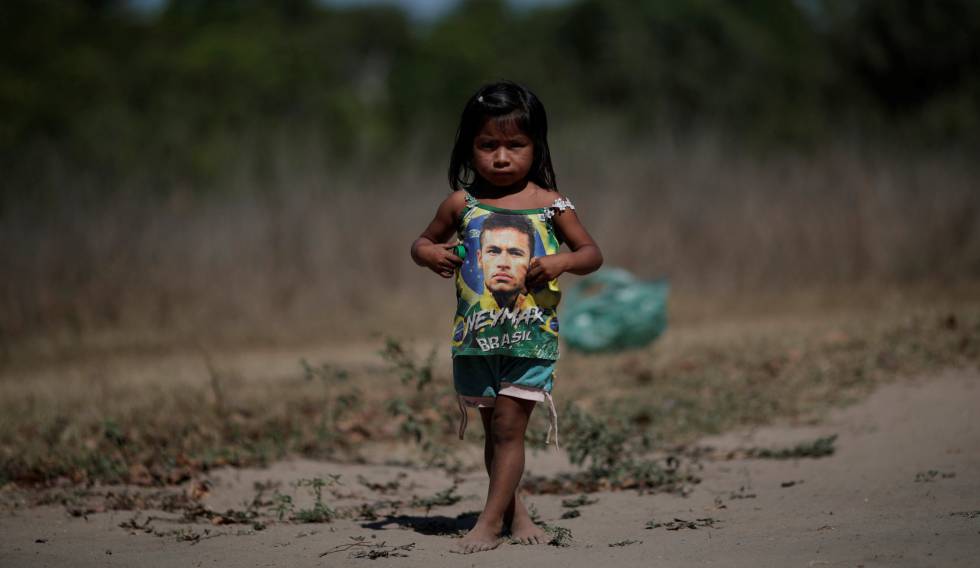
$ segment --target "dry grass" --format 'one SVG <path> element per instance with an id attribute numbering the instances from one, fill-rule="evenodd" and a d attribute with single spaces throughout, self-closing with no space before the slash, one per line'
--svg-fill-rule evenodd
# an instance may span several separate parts
<path id="1" fill-rule="evenodd" d="M 165 199 L 118 197 L 109 202 L 70 198 L 38 208 L 13 204 L 0 216 L 0 480 L 31 484 L 106 482 L 171 485 L 217 465 L 264 463 L 288 454 L 358 460 L 361 444 L 417 440 L 430 462 L 452 467 L 452 456 L 435 454 L 453 437 L 455 409 L 445 356 L 436 357 L 425 392 L 417 388 L 419 374 L 405 385 L 377 354 L 385 335 L 413 341 L 418 374 L 432 345 L 442 350 L 452 308 L 452 285 L 411 264 L 407 249 L 446 192 L 438 171 L 405 169 L 358 180 L 334 176 L 324 167 L 289 164 L 265 186 L 244 175 L 240 190 L 197 199 L 180 193 Z M 567 356 L 560 362 L 559 400 L 575 402 L 627 440 L 644 435 L 659 446 L 683 442 L 704 433 L 783 418 L 808 419 L 893 377 L 977 363 L 980 332 L 980 196 L 977 171 L 952 158 L 890 157 L 839 150 L 792 157 L 748 158 L 720 152 L 716 144 L 647 144 L 594 156 L 595 144 L 576 145 L 556 144 L 560 187 L 575 200 L 586 225 L 602 245 L 608 262 L 647 277 L 668 276 L 672 282 L 671 330 L 654 348 L 612 356 Z M 543 417 L 537 414 L 533 431 L 545 431 Z M 317 341 L 321 348 L 302 348 L 300 341 Z"/>
<path id="2" fill-rule="evenodd" d="M 31 484 L 107 482 L 164 485 L 180 482 L 218 465 L 261 464 L 289 455 L 358 460 L 370 455 L 375 445 L 414 444 L 423 462 L 453 469 L 460 465 L 453 457 L 456 411 L 448 370 L 442 356 L 430 364 L 423 341 L 393 357 L 389 346 L 386 362 L 373 350 L 385 347 L 380 340 L 343 364 L 316 359 L 305 366 L 297 355 L 280 356 L 278 365 L 253 368 L 239 354 L 143 356 L 124 362 L 114 357 L 23 369 L 0 382 L 0 480 Z M 947 306 L 798 320 L 779 318 L 727 325 L 681 324 L 672 329 L 661 343 L 644 350 L 609 356 L 567 355 L 561 362 L 556 396 L 561 406 L 563 438 L 568 449 L 590 452 L 584 428 L 603 428 L 603 435 L 635 449 L 668 448 L 708 433 L 781 419 L 813 420 L 830 406 L 857 399 L 884 380 L 980 363 L 980 304 L 964 303 L 951 309 Z M 536 446 L 546 430 L 544 413 L 535 413 L 530 430 Z M 578 420 L 565 405 L 572 402 L 595 418 Z M 469 444 L 479 443 L 478 428 L 470 433 Z M 269 352 L 254 355 L 252 360 L 274 359 Z"/>
<path id="3" fill-rule="evenodd" d="M 109 199 L 89 199 L 67 192 L 55 203 L 33 206 L 11 204 L 0 212 L 0 336 L 0 355 L 10 359 L 109 345 L 149 346 L 296 337 L 364 338 L 394 326 L 406 333 L 441 334 L 451 308 L 451 286 L 412 264 L 406 251 L 447 191 L 439 168 L 398 167 L 396 172 L 377 168 L 360 177 L 340 175 L 315 160 L 283 159 L 283 168 L 263 179 L 243 173 L 228 183 L 235 188 L 206 198 L 183 193 L 157 199 L 137 190 Z M 785 296 L 787 292 L 839 290 L 930 283 L 939 290 L 980 276 L 980 172 L 963 158 L 891 155 L 854 148 L 839 148 L 802 155 L 745 156 L 718 142 L 603 144 L 601 152 L 579 132 L 554 144 L 561 189 L 575 200 L 586 225 L 601 244 L 609 265 L 622 266 L 646 277 L 669 277 L 681 314 L 705 312 L 700 300 L 708 296 L 725 306 L 733 297 Z"/>

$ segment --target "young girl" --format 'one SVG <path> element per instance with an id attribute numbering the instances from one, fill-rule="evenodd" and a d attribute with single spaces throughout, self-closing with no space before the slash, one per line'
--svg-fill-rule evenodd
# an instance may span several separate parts
<path id="1" fill-rule="evenodd" d="M 458 551 L 467 553 L 497 548 L 506 529 L 515 540 L 525 544 L 544 543 L 544 532 L 533 523 L 517 492 L 524 467 L 524 435 L 535 402 L 548 402 L 557 445 L 557 420 L 551 395 L 558 349 L 558 324 L 556 308 L 561 295 L 556 280 L 562 273 L 586 274 L 594 271 L 603 263 L 600 250 L 580 222 L 570 201 L 558 193 L 547 140 L 547 124 L 544 106 L 529 89 L 511 82 L 500 82 L 481 87 L 464 107 L 450 161 L 449 182 L 454 192 L 441 203 L 432 222 L 412 245 L 411 254 L 415 262 L 446 278 L 456 277 L 457 304 L 452 341 L 454 383 L 462 415 L 459 433 L 461 440 L 466 426 L 466 405 L 479 407 L 486 435 L 485 464 L 490 478 L 487 502 L 473 529 L 462 540 Z M 455 255 L 457 244 L 448 242 L 455 235 L 465 251 Z M 558 252 L 562 241 L 567 244 L 571 252 Z"/>

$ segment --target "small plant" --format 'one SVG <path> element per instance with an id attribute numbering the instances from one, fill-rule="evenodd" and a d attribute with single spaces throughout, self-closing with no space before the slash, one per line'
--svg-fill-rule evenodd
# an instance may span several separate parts
<path id="1" fill-rule="evenodd" d="M 750 493 L 748 489 L 744 486 L 740 486 L 738 490 L 731 492 L 729 496 L 729 500 L 746 499 L 753 499 L 758 496 L 754 493 Z"/>
<path id="2" fill-rule="evenodd" d="M 609 547 L 621 547 L 628 546 L 634 544 L 642 544 L 642 541 L 629 539 L 624 539 L 624 540 L 608 544 Z"/>
<path id="3" fill-rule="evenodd" d="M 442 506 L 450 506 L 460 501 L 462 497 L 455 493 L 458 486 L 454 484 L 450 487 L 437 493 L 431 497 L 424 498 L 414 497 L 410 504 L 411 507 L 426 508 L 426 515 L 433 507 Z"/>
<path id="4" fill-rule="evenodd" d="M 407 552 L 414 549 L 416 543 L 410 543 L 405 545 L 395 546 L 388 546 L 384 543 L 380 543 L 374 547 L 366 550 L 358 550 L 351 553 L 350 557 L 356 559 L 363 558 L 372 559 L 394 557 L 408 557 Z"/>
<path id="5" fill-rule="evenodd" d="M 121 448 L 125 446 L 127 441 L 126 437 L 119 425 L 116 421 L 110 418 L 108 418 L 103 421 L 103 434 L 106 440 L 107 440 L 117 447 Z"/>
<path id="6" fill-rule="evenodd" d="M 918 483 L 927 482 L 932 482 L 938 479 L 948 479 L 955 478 L 957 475 L 953 472 L 941 472 L 937 470 L 929 470 L 925 472 L 920 472 L 915 475 L 914 481 Z"/>
<path id="7" fill-rule="evenodd" d="M 375 503 L 361 503 L 352 513 L 352 518 L 362 519 L 370 521 L 377 520 L 379 517 L 379 509 L 385 504 L 382 502 L 377 502 Z"/>
<path id="8" fill-rule="evenodd" d="M 399 434 L 413 440 L 421 449 L 427 466 L 442 468 L 450 473 L 458 472 L 463 465 L 444 441 L 445 434 L 452 431 L 455 418 L 455 412 L 439 402 L 448 398 L 433 393 L 431 388 L 434 375 L 434 362 L 437 351 L 435 346 L 423 362 L 417 362 L 410 350 L 406 348 L 396 339 L 389 337 L 385 339 L 385 348 L 379 353 L 393 371 L 399 374 L 403 384 L 416 386 L 414 394 L 408 397 L 395 397 L 388 401 L 386 408 L 391 415 L 399 419 Z"/>
<path id="9" fill-rule="evenodd" d="M 195 543 L 200 541 L 204 537 L 210 535 L 210 530 L 206 529 L 201 533 L 189 528 L 184 528 L 182 527 L 169 532 L 170 535 L 174 536 L 178 542 L 190 542 Z M 161 534 L 160 536 L 165 536 L 165 534 Z"/>
<path id="10" fill-rule="evenodd" d="M 976 510 L 972 511 L 966 511 L 956 512 L 950 513 L 950 516 L 956 516 L 971 519 L 975 519 L 980 518 L 980 510 Z"/>
<path id="11" fill-rule="evenodd" d="M 833 455 L 835 451 L 834 443 L 837 438 L 837 434 L 819 438 L 810 442 L 806 442 L 798 444 L 790 448 L 772 449 L 761 449 L 755 448 L 747 451 L 747 457 L 774 459 L 817 458 Z"/>
<path id="12" fill-rule="evenodd" d="M 358 475 L 357 478 L 358 483 L 370 490 L 378 492 L 386 495 L 396 493 L 401 487 L 401 479 L 408 476 L 401 472 L 397 478 L 387 482 L 382 483 L 372 482 L 362 475 Z"/>
<path id="13" fill-rule="evenodd" d="M 576 465 L 582 465 L 588 462 L 590 470 L 598 472 L 609 472 L 621 465 L 626 453 L 628 437 L 626 429 L 620 424 L 613 426 L 583 411 L 576 406 L 568 404 L 565 414 L 568 426 L 565 446 L 571 462 Z"/>
<path id="14" fill-rule="evenodd" d="M 568 508 L 575 508 L 587 505 L 590 505 L 598 502 L 598 499 L 590 498 L 587 495 L 583 494 L 576 498 L 562 500 L 562 506 Z"/>
<path id="15" fill-rule="evenodd" d="M 150 533 L 153 529 L 149 525 L 152 518 L 148 517 L 141 522 L 139 520 L 140 514 L 138 513 L 131 518 L 117 525 L 121 528 Z"/>
<path id="16" fill-rule="evenodd" d="M 573 538 L 571 530 L 564 527 L 553 525 L 544 525 L 545 532 L 551 537 L 547 544 L 558 547 L 571 547 L 573 540 Z"/>
<path id="17" fill-rule="evenodd" d="M 659 522 L 652 520 L 647 523 L 645 529 L 665 528 L 666 530 L 675 531 L 682 529 L 715 528 L 715 524 L 720 521 L 710 518 L 699 518 L 692 521 L 676 518 L 672 521 L 664 522 Z"/>
<path id="18" fill-rule="evenodd" d="M 303 380 L 307 382 L 319 381 L 323 391 L 323 401 L 319 406 L 320 410 L 316 430 L 317 446 L 324 449 L 328 452 L 336 445 L 344 443 L 342 433 L 338 427 L 338 422 L 348 413 L 356 409 L 361 405 L 362 393 L 356 386 L 347 386 L 342 392 L 338 387 L 348 381 L 350 375 L 348 371 L 325 362 L 315 367 L 305 359 L 301 359 L 300 364 L 302 371 Z"/>
<path id="19" fill-rule="evenodd" d="M 539 493 L 578 492 L 590 492 L 611 488 L 616 489 L 635 488 L 641 490 L 663 490 L 684 492 L 688 483 L 696 483 L 698 479 L 689 474 L 679 472 L 679 459 L 673 455 L 661 460 L 638 458 L 651 450 L 652 443 L 649 437 L 632 431 L 630 426 L 622 420 L 601 420 L 569 404 L 565 410 L 567 428 L 565 436 L 565 446 L 572 464 L 586 468 L 582 473 L 558 475 L 554 478 L 528 477 L 525 482 L 525 488 Z"/>
<path id="20" fill-rule="evenodd" d="M 306 381 L 312 381 L 316 378 L 326 384 L 334 382 L 346 382 L 349 378 L 349 372 L 341 368 L 325 363 L 315 367 L 304 358 L 300 360 L 300 364 L 303 370 L 303 376 Z"/>
<path id="21" fill-rule="evenodd" d="M 315 500 L 313 507 L 309 509 L 302 509 L 298 511 L 293 515 L 293 519 L 306 523 L 317 523 L 330 522 L 338 516 L 338 513 L 323 502 L 322 493 L 324 487 L 332 486 L 340 483 L 340 475 L 332 474 L 328 474 L 326 478 L 316 477 L 309 479 L 301 479 L 296 484 L 297 487 L 308 487 L 313 495 Z"/>
<path id="22" fill-rule="evenodd" d="M 286 515 L 293 511 L 294 506 L 292 497 L 289 495 L 282 494 L 276 491 L 272 498 L 272 509 L 276 514 L 278 520 L 282 521 Z"/>
<path id="23" fill-rule="evenodd" d="M 182 527 L 174 529 L 164 530 L 157 530 L 150 523 L 155 520 L 163 520 L 155 517 L 148 517 L 140 523 L 139 518 L 139 514 L 126 521 L 119 524 L 119 527 L 132 531 L 136 531 L 152 535 L 160 538 L 169 537 L 174 537 L 176 541 L 196 543 L 202 540 L 220 536 L 224 533 L 212 533 L 210 529 L 205 529 L 200 533 L 188 527 Z"/>
<path id="24" fill-rule="evenodd" d="M 305 523 L 323 523 L 330 522 L 338 516 L 337 512 L 321 502 L 317 502 L 310 509 L 300 509 L 293 515 L 293 519 Z"/>
<path id="25" fill-rule="evenodd" d="M 309 487 L 317 502 L 322 502 L 322 492 L 324 487 L 332 486 L 341 484 L 340 479 L 341 475 L 337 474 L 327 474 L 327 478 L 316 477 L 308 479 L 302 479 L 296 482 L 296 487 Z"/>
<path id="26" fill-rule="evenodd" d="M 432 380 L 434 375 L 433 371 L 437 348 L 433 347 L 426 359 L 421 363 L 416 362 L 414 357 L 402 344 L 399 340 L 391 337 L 385 337 L 385 346 L 380 353 L 382 357 L 393 369 L 399 373 L 403 384 L 414 384 L 418 392 L 424 390 Z"/>
<path id="27" fill-rule="evenodd" d="M 404 436 L 410 438 L 417 444 L 422 444 L 426 439 L 427 429 L 426 424 L 417 418 L 417 414 L 405 399 L 397 397 L 387 401 L 387 411 L 394 417 L 401 417 L 402 420 L 399 426 L 399 433 Z"/>
<path id="28" fill-rule="evenodd" d="M 266 492 L 272 490 L 276 490 L 279 484 L 274 481 L 267 481 L 265 482 L 257 481 L 253 483 L 253 489 L 255 493 L 251 500 L 242 502 L 247 511 L 257 511 L 261 508 L 270 506 L 273 503 L 265 498 Z"/>
<path id="29" fill-rule="evenodd" d="M 196 507 L 185 509 L 183 513 L 183 519 L 187 522 L 196 522 L 200 519 L 205 519 L 214 525 L 239 524 L 256 524 L 256 520 L 259 515 L 257 511 L 251 510 L 241 510 L 227 509 L 223 514 L 209 509 L 199 504 Z"/>

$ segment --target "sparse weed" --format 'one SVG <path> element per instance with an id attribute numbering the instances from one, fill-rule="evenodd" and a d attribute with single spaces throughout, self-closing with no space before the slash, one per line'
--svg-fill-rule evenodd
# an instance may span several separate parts
<path id="1" fill-rule="evenodd" d="M 308 487 L 318 503 L 322 501 L 322 496 L 323 488 L 342 484 L 340 481 L 341 475 L 337 474 L 327 474 L 326 478 L 320 477 L 316 477 L 308 479 L 301 479 L 295 483 L 295 487 Z"/>
<path id="2" fill-rule="evenodd" d="M 158 519 L 150 516 L 140 522 L 139 513 L 130 519 L 117 525 L 122 528 L 127 529 L 134 533 L 143 533 L 152 535 L 161 538 L 172 537 L 179 542 L 188 542 L 193 544 L 205 539 L 221 536 L 222 533 L 213 533 L 210 528 L 206 528 L 201 531 L 197 531 L 189 527 L 179 527 L 174 529 L 160 530 L 154 527 L 151 522 Z"/>
<path id="3" fill-rule="evenodd" d="M 394 479 L 387 482 L 381 483 L 372 482 L 362 475 L 358 475 L 357 478 L 358 483 L 367 488 L 382 494 L 392 494 L 397 492 L 401 487 L 401 480 L 408 476 L 403 471 Z"/>
<path id="4" fill-rule="evenodd" d="M 282 494 L 277 491 L 273 496 L 271 505 L 273 510 L 276 514 L 278 520 L 282 521 L 286 515 L 293 511 L 294 506 L 292 496 L 288 495 Z"/>
<path id="5" fill-rule="evenodd" d="M 672 520 L 667 522 L 658 522 L 654 520 L 649 521 L 644 528 L 648 529 L 663 528 L 670 531 L 675 531 L 683 529 L 714 528 L 719 521 L 716 519 L 708 517 L 709 518 L 699 518 L 692 521 L 678 518 Z"/>
<path id="6" fill-rule="evenodd" d="M 323 503 L 317 501 L 312 508 L 305 509 L 301 509 L 295 512 L 292 518 L 297 521 L 305 523 L 325 523 L 333 521 L 338 515 L 336 511 Z"/>
<path id="7" fill-rule="evenodd" d="M 967 511 L 955 512 L 950 513 L 950 516 L 961 517 L 969 519 L 976 519 L 980 518 L 980 510 L 975 510 L 971 511 Z"/>
<path id="8" fill-rule="evenodd" d="M 855 319 L 819 329 L 783 329 L 716 342 L 654 362 L 655 374 L 662 379 L 644 387 L 642 396 L 618 396 L 599 400 L 592 410 L 599 416 L 621 416 L 637 427 L 656 436 L 657 441 L 681 442 L 739 427 L 765 424 L 780 416 L 814 420 L 832 405 L 852 402 L 883 382 L 949 366 L 974 365 L 980 356 L 980 311 L 968 306 L 956 314 L 922 312 L 902 317 Z M 573 369 L 576 375 L 592 376 L 609 370 L 599 367 L 602 362 L 583 359 Z M 831 444 L 813 450 L 828 450 Z M 636 382 L 628 375 L 628 384 Z M 636 372 L 629 366 L 627 374 Z"/>
<path id="9" fill-rule="evenodd" d="M 835 451 L 834 443 L 837 438 L 836 434 L 829 436 L 818 438 L 810 442 L 806 442 L 798 444 L 790 448 L 771 449 L 765 448 L 760 449 L 754 448 L 747 451 L 747 457 L 774 459 L 815 458 L 823 457 L 832 455 Z"/>
<path id="10" fill-rule="evenodd" d="M 305 358 L 301 358 L 300 363 L 303 370 L 303 378 L 308 381 L 318 380 L 327 385 L 336 382 L 346 382 L 351 374 L 346 370 L 327 363 L 323 363 L 317 366 L 310 364 Z"/>
<path id="11" fill-rule="evenodd" d="M 569 403 L 565 411 L 565 446 L 572 464 L 585 467 L 583 472 L 571 474 L 563 474 L 550 478 L 527 476 L 523 486 L 531 492 L 543 493 L 592 492 L 602 489 L 620 489 L 633 488 L 644 491 L 687 491 L 687 486 L 699 481 L 692 473 L 679 471 L 680 462 L 678 456 L 668 456 L 662 459 L 646 458 L 651 447 L 649 438 L 637 432 L 622 420 L 602 420 Z"/>
<path id="12" fill-rule="evenodd" d="M 376 502 L 374 503 L 363 503 L 359 505 L 352 515 L 353 517 L 370 521 L 375 520 L 379 518 L 379 509 L 385 504 L 382 502 Z"/>
<path id="13" fill-rule="evenodd" d="M 319 555 L 321 558 L 330 554 L 341 552 L 350 552 L 348 557 L 354 559 L 362 559 L 360 558 L 372 559 L 394 557 L 407 557 L 409 552 L 414 549 L 416 543 L 410 543 L 403 545 L 387 545 L 385 541 L 379 542 L 368 542 L 366 538 L 361 536 L 350 537 L 353 542 L 339 545 Z"/>
<path id="14" fill-rule="evenodd" d="M 99 388 L 53 388 L 51 383 L 7 381 L 0 403 L 5 428 L 0 429 L 0 480 L 30 487 L 124 483 L 157 487 L 177 485 L 219 467 L 264 464 L 289 455 L 340 459 L 356 457 L 361 441 L 409 439 L 418 445 L 425 463 L 452 471 L 460 467 L 451 443 L 457 411 L 448 381 L 437 380 L 431 354 L 420 358 L 394 340 L 388 340 L 384 351 L 394 373 L 405 381 L 387 394 L 388 404 L 378 398 L 366 405 L 361 371 L 341 369 L 334 364 L 301 362 L 301 375 L 286 389 L 259 381 L 243 381 L 211 360 L 199 383 L 147 390 L 146 385 L 112 379 Z M 854 400 L 877 385 L 900 376 L 980 362 L 980 312 L 967 305 L 953 312 L 919 311 L 908 315 L 851 321 L 793 333 L 754 332 L 735 341 L 721 340 L 674 348 L 669 357 L 635 353 L 619 367 L 624 376 L 611 375 L 608 394 L 597 392 L 593 378 L 617 368 L 617 356 L 571 359 L 563 373 L 563 390 L 589 411 L 588 418 L 572 410 L 563 415 L 563 444 L 587 471 L 581 476 L 529 480 L 530 491 L 567 493 L 631 487 L 648 489 L 681 490 L 695 480 L 669 459 L 643 460 L 653 450 L 731 428 L 762 424 L 780 417 L 813 419 L 832 405 Z M 830 440 L 807 448 L 772 449 L 772 456 L 809 457 L 830 451 Z M 633 374 L 649 372 L 657 379 L 639 387 Z"/>
<path id="15" fill-rule="evenodd" d="M 590 505 L 598 502 L 598 499 L 594 498 L 591 498 L 584 494 L 583 494 L 576 498 L 562 500 L 561 505 L 567 508 L 577 508 L 583 506 Z"/>
<path id="16" fill-rule="evenodd" d="M 564 527 L 545 524 L 543 528 L 550 538 L 547 544 L 558 547 L 570 547 L 573 542 L 573 538 L 572 531 Z"/>
<path id="17" fill-rule="evenodd" d="M 323 488 L 335 485 L 340 484 L 340 475 L 328 474 L 326 478 L 318 477 L 307 479 L 302 479 L 294 484 L 298 487 L 308 487 L 314 498 L 314 503 L 312 508 L 299 510 L 294 513 L 292 519 L 306 523 L 321 523 L 330 522 L 339 516 L 338 512 L 323 502 Z"/>
<path id="18" fill-rule="evenodd" d="M 916 473 L 914 481 L 918 483 L 923 482 L 932 482 L 938 479 L 948 479 L 955 478 L 956 476 L 955 472 L 943 472 L 936 470 L 927 470 L 929 471 Z"/>
<path id="19" fill-rule="evenodd" d="M 729 500 L 749 499 L 753 499 L 758 496 L 754 493 L 749 491 L 749 489 L 744 486 L 740 486 L 738 490 L 731 492 L 729 496 Z"/>
<path id="20" fill-rule="evenodd" d="M 433 496 L 424 498 L 414 497 L 409 506 L 426 509 L 426 515 L 433 507 L 442 506 L 450 506 L 460 501 L 462 497 L 456 493 L 457 485 L 455 484 L 450 487 L 437 493 Z"/>
<path id="21" fill-rule="evenodd" d="M 399 420 L 399 433 L 419 446 L 427 466 L 445 469 L 449 473 L 456 473 L 463 466 L 448 443 L 448 436 L 452 434 L 455 418 L 453 407 L 445 403 L 454 398 L 444 388 L 442 393 L 433 392 L 434 362 L 437 350 L 433 348 L 423 362 L 418 362 L 409 350 L 395 338 L 387 337 L 381 354 L 392 370 L 400 375 L 403 384 L 415 387 L 414 393 L 406 397 L 396 396 L 388 400 L 386 407 L 389 413 Z"/>
<path id="22" fill-rule="evenodd" d="M 418 362 L 409 350 L 398 340 L 392 337 L 386 337 L 384 349 L 380 352 L 382 357 L 391 367 L 395 371 L 399 373 L 403 384 L 414 385 L 417 391 L 421 392 L 432 382 L 434 374 L 433 370 L 435 358 L 437 353 L 437 348 L 433 348 L 423 362 Z"/>
<path id="23" fill-rule="evenodd" d="M 316 434 L 318 445 L 324 448 L 329 449 L 342 444 L 342 429 L 338 427 L 338 423 L 348 414 L 355 411 L 360 407 L 363 397 L 361 390 L 357 386 L 347 385 L 350 375 L 347 370 L 325 362 L 315 366 L 303 358 L 300 362 L 304 382 L 310 383 L 317 381 L 321 386 L 323 398 L 318 415 Z"/>

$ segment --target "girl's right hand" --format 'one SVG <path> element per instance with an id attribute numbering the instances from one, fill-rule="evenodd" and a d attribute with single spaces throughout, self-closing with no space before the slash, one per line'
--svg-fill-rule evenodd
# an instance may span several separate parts
<path id="1" fill-rule="evenodd" d="M 412 243 L 411 254 L 413 259 L 418 265 L 427 267 L 437 274 L 445 278 L 451 278 L 463 261 L 451 251 L 455 244 L 443 244 L 452 239 L 457 229 L 457 222 L 465 206 L 465 192 L 457 191 L 449 195 L 440 205 L 434 218 L 420 236 Z"/>
<path id="2" fill-rule="evenodd" d="M 452 278 L 458 268 L 464 261 L 451 250 L 457 245 L 453 244 L 432 244 L 419 247 L 418 254 L 424 265 L 437 274 L 445 278 Z"/>

